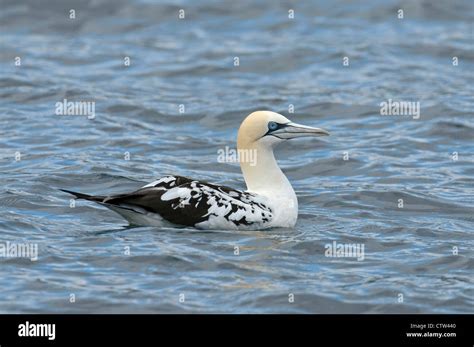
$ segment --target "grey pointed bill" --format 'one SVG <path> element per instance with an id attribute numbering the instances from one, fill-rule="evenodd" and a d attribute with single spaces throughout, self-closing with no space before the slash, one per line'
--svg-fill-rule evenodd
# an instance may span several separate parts
<path id="1" fill-rule="evenodd" d="M 306 126 L 298 123 L 290 122 L 270 134 L 278 137 L 282 139 L 290 139 L 304 137 L 309 137 L 330 136 L 329 132 L 323 129 L 314 127 Z"/>

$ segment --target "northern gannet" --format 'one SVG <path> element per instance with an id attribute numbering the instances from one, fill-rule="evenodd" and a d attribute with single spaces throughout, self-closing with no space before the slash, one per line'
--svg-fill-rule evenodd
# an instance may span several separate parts
<path id="1" fill-rule="evenodd" d="M 61 189 L 62 191 L 72 194 L 77 198 L 96 202 L 118 213 L 134 225 L 161 226 L 177 225 L 194 227 L 200 229 L 225 229 L 252 230 L 276 227 L 294 227 L 298 214 L 298 203 L 296 195 L 289 181 L 279 167 L 273 153 L 274 147 L 285 140 L 308 136 L 319 136 L 330 135 L 326 130 L 315 128 L 294 123 L 282 115 L 271 111 L 256 111 L 247 116 L 239 128 L 237 143 L 238 152 L 255 151 L 256 161 L 250 162 L 239 160 L 247 188 L 247 192 L 180 176 L 165 176 L 131 193 L 106 196 L 94 196 Z"/>

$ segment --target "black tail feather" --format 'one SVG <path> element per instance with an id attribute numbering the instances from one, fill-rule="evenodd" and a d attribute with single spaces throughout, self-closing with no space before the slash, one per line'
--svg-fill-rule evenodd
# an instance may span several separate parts
<path id="1" fill-rule="evenodd" d="M 90 195 L 76 192 L 64 189 L 58 189 L 64 192 L 68 193 L 75 196 L 78 199 L 82 199 L 96 201 L 100 201 L 102 197 L 97 197 Z"/>

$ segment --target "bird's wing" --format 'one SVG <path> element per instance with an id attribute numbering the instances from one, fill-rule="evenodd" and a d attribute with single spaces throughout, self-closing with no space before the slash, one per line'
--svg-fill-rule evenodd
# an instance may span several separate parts
<path id="1" fill-rule="evenodd" d="M 167 176 L 155 181 L 132 193 L 106 197 L 100 202 L 106 204 L 133 210 L 137 212 L 143 211 L 156 213 L 169 222 L 182 225 L 204 228 L 210 228 L 218 226 L 229 227 L 255 226 L 260 228 L 268 225 L 273 217 L 271 208 L 267 205 L 264 198 L 252 193 L 237 190 L 224 186 L 220 186 L 179 176 Z"/>

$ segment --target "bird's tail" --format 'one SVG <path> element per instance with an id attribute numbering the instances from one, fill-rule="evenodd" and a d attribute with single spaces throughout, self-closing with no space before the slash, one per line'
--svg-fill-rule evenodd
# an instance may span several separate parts
<path id="1" fill-rule="evenodd" d="M 78 199 L 83 199 L 93 201 L 101 201 L 105 198 L 102 196 L 94 196 L 77 192 L 72 191 L 64 189 L 58 189 L 64 192 L 68 193 L 75 196 Z"/>

